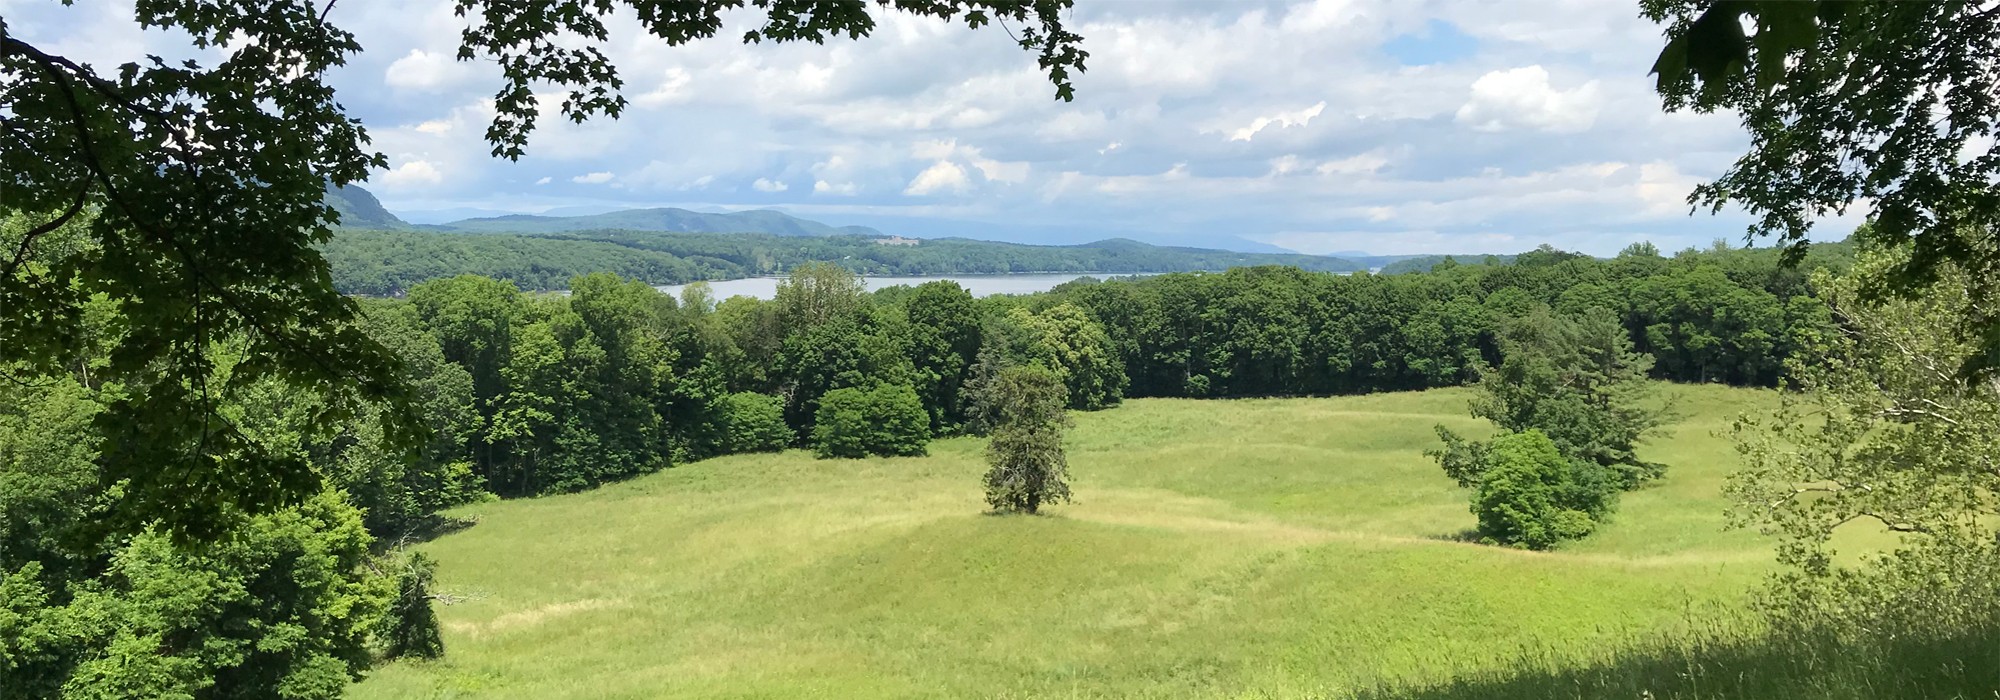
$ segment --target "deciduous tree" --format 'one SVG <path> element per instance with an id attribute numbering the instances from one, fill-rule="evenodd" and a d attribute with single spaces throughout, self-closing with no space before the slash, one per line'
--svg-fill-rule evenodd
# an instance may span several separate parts
<path id="1" fill-rule="evenodd" d="M 994 511 L 1036 514 L 1042 505 L 1067 501 L 1071 495 L 1067 480 L 1067 462 L 1062 439 L 1070 421 L 1065 410 L 1066 389 L 1053 373 L 1044 368 L 1030 365 L 1013 367 L 1000 372 L 988 390 L 993 426 L 987 452 L 988 470 L 984 478 L 987 503 Z"/>

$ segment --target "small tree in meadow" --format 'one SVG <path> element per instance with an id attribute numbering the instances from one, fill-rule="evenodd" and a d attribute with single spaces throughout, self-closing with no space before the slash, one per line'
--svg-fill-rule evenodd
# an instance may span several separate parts
<path id="1" fill-rule="evenodd" d="M 813 431 L 813 444 L 820 458 L 859 458 L 871 455 L 894 456 L 919 456 L 925 454 L 929 436 L 930 417 L 911 386 L 904 384 L 878 386 L 871 390 L 844 388 L 828 392 L 821 399 Z"/>
<path id="2" fill-rule="evenodd" d="M 995 511 L 1035 514 L 1043 504 L 1067 501 L 1070 497 L 1062 435 L 1070 421 L 1065 409 L 1070 393 L 1062 381 L 1049 371 L 1037 366 L 1016 366 L 1001 371 L 987 389 L 986 406 L 993 423 L 987 457 L 990 467 L 985 477 L 986 500 Z"/>

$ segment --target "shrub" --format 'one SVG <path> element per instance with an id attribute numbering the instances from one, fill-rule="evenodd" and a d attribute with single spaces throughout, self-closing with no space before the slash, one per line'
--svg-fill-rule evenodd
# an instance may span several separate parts
<path id="1" fill-rule="evenodd" d="M 1479 534 L 1488 542 L 1540 550 L 1551 548 L 1561 541 L 1583 537 L 1593 531 L 1598 518 L 1608 511 L 1617 486 L 1597 465 L 1566 459 L 1546 435 L 1537 430 L 1504 435 L 1492 441 L 1482 456 L 1485 462 L 1472 502 L 1472 510 L 1479 520 Z"/>
<path id="2" fill-rule="evenodd" d="M 825 394 L 821 399 L 813 431 L 813 443 L 819 458 L 858 458 L 870 455 L 897 456 L 918 456 L 926 453 L 926 445 L 930 437 L 929 416 L 913 388 L 906 384 L 881 385 L 866 391 L 856 388 L 836 389 Z"/>
<path id="3" fill-rule="evenodd" d="M 783 401 L 777 397 L 751 392 L 741 392 L 724 396 L 718 403 L 718 417 L 721 424 L 720 453 L 780 451 L 790 444 L 794 435 L 784 418 Z"/>

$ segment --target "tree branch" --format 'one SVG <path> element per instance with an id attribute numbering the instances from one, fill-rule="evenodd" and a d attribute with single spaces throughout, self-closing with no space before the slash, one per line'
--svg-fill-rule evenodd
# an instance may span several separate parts
<path id="1" fill-rule="evenodd" d="M 39 237 L 57 229 L 67 223 L 82 211 L 87 201 L 90 188 L 86 181 L 80 188 L 74 201 L 69 208 L 54 219 L 37 226 L 26 233 L 17 247 L 16 251 L 3 270 L 0 270 L 0 279 L 12 279 L 20 267 L 28 258 L 32 244 Z"/>

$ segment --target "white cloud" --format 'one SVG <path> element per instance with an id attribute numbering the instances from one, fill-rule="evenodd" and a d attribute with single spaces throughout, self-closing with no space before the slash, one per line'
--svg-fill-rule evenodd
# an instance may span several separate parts
<path id="1" fill-rule="evenodd" d="M 904 190 L 904 194 L 918 196 L 934 194 L 943 191 L 961 193 L 969 189 L 970 184 L 966 171 L 958 165 L 949 161 L 940 160 L 917 175 Z"/>
<path id="2" fill-rule="evenodd" d="M 634 103 L 647 107 L 655 107 L 682 102 L 691 97 L 686 89 L 694 78 L 684 69 L 677 66 L 666 69 L 658 85 L 652 89 L 633 98 Z"/>
<path id="3" fill-rule="evenodd" d="M 752 183 L 752 188 L 758 191 L 770 193 L 783 192 L 789 189 L 788 185 L 781 181 L 775 181 L 760 177 Z"/>
<path id="4" fill-rule="evenodd" d="M 857 194 L 858 189 L 854 182 L 845 182 L 836 184 L 823 180 L 815 180 L 812 192 L 816 194 L 825 194 L 837 196 L 853 196 Z"/>
<path id="5" fill-rule="evenodd" d="M 577 176 L 571 178 L 571 182 L 582 184 L 601 184 L 609 182 L 614 178 L 614 174 L 607 171 L 599 171 Z"/>
<path id="6" fill-rule="evenodd" d="M 422 133 L 434 135 L 443 135 L 452 131 L 455 126 L 452 121 L 445 119 L 436 119 L 423 122 L 414 127 L 415 131 Z"/>
<path id="7" fill-rule="evenodd" d="M 1297 155 L 1288 154 L 1278 158 L 1272 159 L 1270 163 L 1270 175 L 1274 177 L 1287 175 L 1301 168 L 1301 160 Z"/>
<path id="8" fill-rule="evenodd" d="M 443 173 L 431 162 L 424 160 L 410 160 L 384 173 L 381 178 L 385 184 L 403 187 L 422 185 L 433 185 L 441 183 L 444 178 Z"/>
<path id="9" fill-rule="evenodd" d="M 1260 116 L 1251 121 L 1248 125 L 1230 132 L 1229 140 L 1234 141 L 1249 141 L 1258 133 L 1274 124 L 1282 128 L 1306 125 L 1325 110 L 1327 103 L 1322 101 L 1310 107 L 1290 112 L 1281 112 L 1268 116 Z"/>
<path id="10" fill-rule="evenodd" d="M 538 186 L 550 184 L 552 178 L 548 176 L 544 176 L 536 180 L 534 184 Z"/>
<path id="11" fill-rule="evenodd" d="M 468 66 L 441 52 L 435 53 L 413 48 L 404 56 L 389 65 L 384 75 L 384 83 L 394 88 L 422 91 L 436 91 L 462 81 L 469 76 Z"/>
<path id="12" fill-rule="evenodd" d="M 1332 175 L 1341 174 L 1350 175 L 1374 173 L 1389 163 L 1388 157 L 1379 151 L 1372 151 L 1362 154 L 1323 162 L 1314 167 L 1315 172 L 1324 175 Z"/>
<path id="13" fill-rule="evenodd" d="M 1557 90 L 1550 85 L 1550 73 L 1539 64 L 1524 67 L 1488 72 L 1472 84 L 1470 98 L 1455 114 L 1456 121 L 1479 131 L 1496 132 L 1527 128 L 1559 133 L 1572 133 L 1590 129 L 1598 114 L 1597 92 L 1599 82 L 1591 80 L 1572 90 Z"/>

